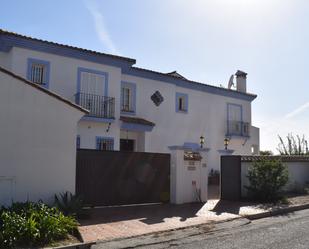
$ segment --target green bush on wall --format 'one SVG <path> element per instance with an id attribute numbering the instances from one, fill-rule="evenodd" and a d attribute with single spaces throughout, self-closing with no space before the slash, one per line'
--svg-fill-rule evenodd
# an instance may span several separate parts
<path id="1" fill-rule="evenodd" d="M 280 160 L 263 158 L 262 160 L 254 162 L 252 167 L 249 168 L 247 177 L 248 177 L 250 185 L 245 187 L 248 191 L 248 196 L 254 200 L 270 202 L 268 201 L 276 201 L 283 197 L 282 192 L 283 187 L 287 184 L 289 179 L 288 174 L 288 170 L 286 166 Z"/>
<path id="2" fill-rule="evenodd" d="M 0 248 L 10 248 L 30 246 L 36 246 L 45 245 L 58 240 L 66 238 L 68 234 L 73 232 L 77 227 L 77 221 L 72 217 L 66 216 L 56 208 L 52 207 L 49 207 L 41 202 L 37 203 L 29 202 L 24 203 L 15 203 L 9 208 L 2 208 L 0 211 Z"/>

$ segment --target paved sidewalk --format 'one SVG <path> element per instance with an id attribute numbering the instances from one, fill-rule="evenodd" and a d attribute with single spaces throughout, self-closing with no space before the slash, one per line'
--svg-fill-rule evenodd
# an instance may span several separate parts
<path id="1" fill-rule="evenodd" d="M 225 221 L 242 217 L 255 218 L 260 218 L 285 212 L 290 212 L 306 208 L 309 208 L 309 195 L 293 197 L 288 199 L 289 203 L 284 205 L 262 204 L 247 202 L 235 202 L 216 200 L 210 200 L 204 204 L 199 203 L 178 205 L 163 204 L 115 207 L 105 208 L 98 208 L 89 210 L 90 214 L 89 219 L 80 221 L 81 225 L 79 230 L 85 242 L 108 240 L 120 238 L 127 238 L 151 233 L 177 229 L 204 224 L 205 225 Z"/>
<path id="2" fill-rule="evenodd" d="M 101 240 L 109 240 L 119 238 L 125 238 L 156 232 L 176 229 L 203 224 L 211 224 L 215 222 L 223 221 L 238 218 L 239 216 L 235 214 L 224 212 L 217 213 L 216 211 L 209 211 L 214 209 L 218 202 L 218 200 L 211 200 L 204 204 L 199 203 L 178 205 L 166 204 L 160 204 L 118 207 L 102 208 L 97 208 L 90 210 L 90 218 L 86 220 L 81 220 L 79 230 L 84 241 L 87 242 Z"/>

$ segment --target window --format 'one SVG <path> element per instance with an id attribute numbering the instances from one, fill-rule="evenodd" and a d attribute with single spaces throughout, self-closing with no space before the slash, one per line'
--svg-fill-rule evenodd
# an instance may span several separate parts
<path id="1" fill-rule="evenodd" d="M 109 151 L 114 150 L 114 140 L 113 138 L 97 137 L 96 140 L 96 149 L 98 150 Z"/>
<path id="2" fill-rule="evenodd" d="M 183 93 L 176 93 L 176 112 L 180 112 L 187 113 L 188 111 L 188 95 Z"/>
<path id="3" fill-rule="evenodd" d="M 49 80 L 49 72 L 50 64 L 49 62 L 35 59 L 28 59 L 28 67 L 27 78 L 32 82 L 42 86 L 48 88 Z"/>
<path id="4" fill-rule="evenodd" d="M 132 100 L 132 96 L 131 89 L 126 87 L 123 87 L 122 90 L 122 111 L 126 111 L 128 112 L 132 110 L 132 105 L 131 107 Z"/>
<path id="5" fill-rule="evenodd" d="M 127 114 L 135 114 L 136 110 L 136 85 L 133 83 L 126 82 L 122 82 L 121 85 L 121 112 Z"/>
<path id="6" fill-rule="evenodd" d="M 227 106 L 227 119 L 228 117 L 227 124 L 227 135 L 250 136 L 249 135 L 249 123 L 243 122 L 243 118 L 242 107 L 241 105 L 228 103 Z"/>

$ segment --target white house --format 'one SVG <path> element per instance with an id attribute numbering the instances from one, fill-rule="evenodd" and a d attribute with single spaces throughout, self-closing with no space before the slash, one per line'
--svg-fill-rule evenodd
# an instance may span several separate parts
<path id="1" fill-rule="evenodd" d="M 234 150 L 234 154 L 257 154 L 259 150 L 259 129 L 253 126 L 251 120 L 251 103 L 257 96 L 247 92 L 246 73 L 240 71 L 236 72 L 236 90 L 208 85 L 190 80 L 175 72 L 163 73 L 135 67 L 136 60 L 132 59 L 88 50 L 41 40 L 1 30 L 0 35 L 0 65 L 5 68 L 82 106 L 91 111 L 79 121 L 78 127 L 77 146 L 83 148 L 109 150 L 126 150 L 146 152 L 163 152 L 170 153 L 171 146 L 199 147 L 201 135 L 205 138 L 205 147 L 209 148 L 208 157 L 208 169 L 219 169 L 220 163 L 220 152 L 224 147 L 224 139 L 228 137 L 230 142 L 228 148 Z"/>
<path id="2" fill-rule="evenodd" d="M 75 142 L 77 131 L 77 124 L 80 119 L 87 111 L 52 92 L 22 78 L 0 67 L 0 114 L 1 118 L 0 127 L 0 205 L 7 205 L 14 201 L 24 201 L 29 200 L 33 201 L 42 200 L 49 202 L 53 200 L 54 194 L 65 191 L 75 192 L 76 151 L 75 146 Z"/>

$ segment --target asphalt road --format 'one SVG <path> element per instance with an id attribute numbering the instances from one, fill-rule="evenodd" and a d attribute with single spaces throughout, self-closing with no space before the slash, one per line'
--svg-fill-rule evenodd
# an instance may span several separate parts
<path id="1" fill-rule="evenodd" d="M 92 247 L 93 249 L 110 248 L 145 248 L 150 249 L 169 248 L 196 249 L 194 248 L 229 249 L 234 249 L 238 248 L 245 249 L 309 249 L 309 209 L 283 215 L 251 221 L 243 219 L 223 223 L 212 226 L 208 225 L 174 231 L 169 231 L 161 234 L 140 236 L 140 237 L 98 244 Z"/>

